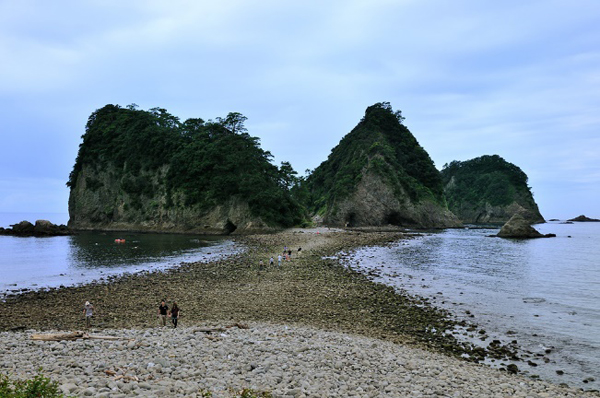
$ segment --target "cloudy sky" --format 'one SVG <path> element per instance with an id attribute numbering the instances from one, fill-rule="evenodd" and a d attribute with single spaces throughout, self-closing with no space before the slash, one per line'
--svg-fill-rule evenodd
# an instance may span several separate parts
<path id="1" fill-rule="evenodd" d="M 299 172 L 319 166 L 342 137 L 358 123 L 368 105 L 385 100 L 404 113 L 406 124 L 440 169 L 451 160 L 465 160 L 486 154 L 498 154 L 524 170 L 545 218 L 568 218 L 583 214 L 600 219 L 600 3 L 596 0 L 509 0 L 497 2 L 475 0 L 251 1 L 219 0 L 124 1 L 100 0 L 0 0 L 0 212 L 67 212 L 68 189 L 65 184 L 71 171 L 89 114 L 107 104 L 138 104 L 143 110 L 159 106 L 184 120 L 195 116 L 210 120 L 236 110 L 246 116 L 249 134 L 260 137 L 263 148 L 273 152 L 276 164 L 287 159 Z"/>

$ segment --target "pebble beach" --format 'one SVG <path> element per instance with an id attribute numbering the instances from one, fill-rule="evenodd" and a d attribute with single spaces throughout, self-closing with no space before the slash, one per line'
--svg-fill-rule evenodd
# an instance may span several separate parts
<path id="1" fill-rule="evenodd" d="M 238 396 L 244 388 L 278 397 L 414 396 L 419 397 L 584 397 L 598 394 L 536 380 L 476 363 L 479 355 L 493 355 L 470 350 L 444 331 L 453 329 L 456 321 L 422 299 L 403 294 L 392 288 L 371 282 L 368 277 L 339 265 L 338 256 L 356 247 L 385 244 L 410 237 L 400 232 L 366 232 L 330 230 L 291 230 L 275 234 L 240 237 L 235 240 L 244 249 L 240 253 L 214 261 L 185 264 L 168 271 L 134 274 L 86 285 L 34 292 L 8 297 L 0 305 L 0 372 L 15 378 L 32 378 L 41 367 L 43 374 L 58 382 L 66 396 L 114 397 L 137 396 L 226 397 Z M 81 307 L 88 299 L 96 307 L 91 334 L 116 337 L 120 340 L 84 339 L 69 341 L 33 341 L 32 334 L 83 330 Z M 163 297 L 169 302 L 176 301 L 182 309 L 179 328 L 157 326 L 156 308 Z M 280 266 L 258 266 L 278 254 L 284 246 L 293 248 L 292 260 Z M 219 328 L 208 334 L 205 328 Z"/>
<path id="2" fill-rule="evenodd" d="M 4 332 L 0 335 L 5 344 L 0 362 L 0 368 L 17 376 L 28 376 L 42 366 L 46 375 L 60 383 L 60 387 L 66 395 L 104 397 L 142 396 L 147 397 L 198 397 L 209 392 L 215 397 L 231 397 L 245 389 L 251 389 L 257 393 L 268 392 L 274 397 L 380 397 L 577 397 L 585 395 L 579 391 L 504 373 L 481 365 L 469 363 L 440 354 L 368 337 L 292 325 L 273 325 L 262 323 L 251 323 L 246 330 L 234 327 L 210 334 L 200 331 L 200 327 L 102 330 L 101 334 L 123 338 L 117 341 L 83 340 L 54 342 L 30 340 L 31 331 L 14 333 Z"/>

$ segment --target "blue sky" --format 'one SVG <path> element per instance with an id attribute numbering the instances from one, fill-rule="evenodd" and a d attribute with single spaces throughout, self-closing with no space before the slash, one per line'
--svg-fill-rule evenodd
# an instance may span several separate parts
<path id="1" fill-rule="evenodd" d="M 233 111 L 244 113 L 249 134 L 260 137 L 263 148 L 273 152 L 276 164 L 287 159 L 299 172 L 319 166 L 342 137 L 358 123 L 368 105 L 385 100 L 404 113 L 405 123 L 439 168 L 453 160 L 465 160 L 486 154 L 497 154 L 524 169 L 544 217 L 568 218 L 583 214 L 600 219 L 600 1 L 561 1 L 397 0 L 284 2 L 280 1 L 122 1 L 100 0 L 80 1 L 0 0 L 0 115 L 2 138 L 0 149 L 0 212 L 67 212 L 67 182 L 89 114 L 109 103 L 125 106 L 134 102 L 144 109 L 160 106 L 183 120 L 194 116 L 210 120 Z"/>

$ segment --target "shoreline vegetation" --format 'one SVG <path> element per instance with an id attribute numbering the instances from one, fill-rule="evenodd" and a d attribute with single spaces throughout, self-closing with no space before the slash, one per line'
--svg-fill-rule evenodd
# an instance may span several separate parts
<path id="1" fill-rule="evenodd" d="M 485 391 L 518 396 L 599 396 L 595 393 L 507 374 L 517 372 L 516 367 L 506 366 L 504 372 L 468 362 L 482 361 L 484 357 L 497 359 L 516 358 L 518 346 L 497 344 L 481 348 L 460 341 L 450 332 L 458 327 L 477 327 L 453 319 L 449 313 L 434 307 L 427 300 L 396 291 L 391 287 L 369 281 L 369 276 L 341 266 L 338 256 L 360 247 L 393 243 L 411 237 L 403 232 L 350 231 L 319 229 L 293 229 L 273 234 L 236 236 L 235 243 L 245 248 L 243 252 L 211 262 L 183 263 L 175 268 L 158 272 L 145 272 L 112 278 L 104 282 L 25 293 L 7 297 L 0 305 L 0 335 L 9 342 L 12 336 L 19 342 L 6 346 L 0 366 L 0 372 L 24 378 L 34 377 L 37 366 L 19 367 L 20 358 L 29 358 L 15 351 L 33 350 L 39 355 L 58 350 L 54 343 L 25 341 L 32 331 L 74 331 L 84 329 L 83 302 L 92 301 L 96 311 L 92 323 L 93 330 L 104 330 L 136 336 L 139 345 L 93 342 L 84 344 L 89 351 L 138 348 L 145 335 L 164 340 L 152 348 L 154 355 L 169 356 L 170 338 L 183 345 L 193 340 L 195 327 L 249 324 L 251 332 L 239 331 L 235 333 L 263 333 L 270 328 L 298 329 L 303 331 L 302 344 L 310 349 L 311 343 L 304 333 L 346 333 L 352 340 L 375 339 L 368 344 L 372 351 L 360 351 L 363 358 L 392 345 L 410 351 L 425 367 L 403 364 L 408 376 L 394 382 L 411 385 L 411 377 L 426 379 L 431 367 L 440 368 L 439 359 L 423 359 L 423 352 L 431 351 L 446 354 L 451 370 L 467 367 L 483 389 L 470 390 L 469 379 L 437 380 L 441 391 L 460 396 L 485 396 Z M 49 377 L 60 376 L 62 385 L 73 384 L 74 380 L 95 389 L 93 395 L 108 387 L 109 383 L 100 388 L 93 382 L 94 378 L 108 378 L 105 370 L 117 364 L 103 363 L 101 368 L 89 368 L 72 379 L 65 379 L 63 368 L 73 368 L 70 358 L 55 363 Z M 158 329 L 157 308 L 163 298 L 169 305 L 175 300 L 181 308 L 178 329 Z M 153 384 L 160 380 L 171 380 L 169 374 L 140 373 L 130 380 L 137 387 L 108 389 L 123 396 L 134 394 L 145 375 L 144 383 L 150 386 L 149 397 L 155 392 Z M 258 388 L 285 396 L 286 391 L 293 390 L 292 396 L 307 396 L 311 389 L 302 387 L 301 380 L 290 380 L 289 390 L 281 386 L 286 380 L 263 381 Z M 385 395 L 387 385 L 374 376 L 379 370 L 366 368 L 363 372 L 372 374 L 372 394 L 357 394 L 361 396 Z M 276 260 L 285 245 L 292 251 L 291 261 L 284 261 L 279 268 Z M 334 374 L 342 375 L 356 364 L 340 359 L 344 366 L 333 366 Z M 251 372 L 241 378 L 253 388 L 255 379 Z M 204 336 L 202 341 L 226 340 L 217 333 L 212 340 Z M 186 350 L 176 358 L 186 363 Z M 68 392 L 84 393 L 81 386 Z M 259 368 L 262 358 L 258 356 L 254 368 Z M 315 363 L 307 362 L 303 366 L 316 367 Z M 269 265 L 269 257 L 274 257 L 274 266 Z M 188 336 L 182 341 L 174 335 Z M 196 373 L 196 379 L 207 380 Z M 281 364 L 270 364 L 281 369 Z M 348 396 L 348 390 L 339 396 Z"/>

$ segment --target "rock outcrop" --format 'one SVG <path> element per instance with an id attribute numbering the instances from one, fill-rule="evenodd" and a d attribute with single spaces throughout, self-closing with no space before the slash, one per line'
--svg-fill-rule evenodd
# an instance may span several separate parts
<path id="1" fill-rule="evenodd" d="M 530 239 L 534 238 L 555 237 L 555 234 L 548 234 L 544 235 L 531 226 L 531 222 L 521 215 L 517 213 L 518 214 L 513 215 L 509 221 L 505 223 L 499 232 L 496 236 L 506 238 Z"/>
<path id="2" fill-rule="evenodd" d="M 541 223 L 545 222 L 534 199 L 530 189 L 527 183 L 528 177 L 520 168 L 497 155 L 483 156 L 463 162 L 454 161 L 444 166 L 442 173 L 444 184 L 444 189 L 449 209 L 464 223 L 506 223 L 514 214 L 520 214 L 532 223 Z"/>
<path id="3" fill-rule="evenodd" d="M 28 221 L 22 221 L 17 224 L 11 225 L 11 228 L 0 228 L 0 235 L 27 236 L 36 236 L 40 237 L 47 236 L 59 236 L 70 235 L 72 232 L 64 225 L 56 225 L 47 220 L 37 220 L 35 225 Z"/>
<path id="4" fill-rule="evenodd" d="M 448 210 L 443 194 L 443 188 L 440 175 L 429 156 L 406 127 L 399 111 L 394 112 L 389 103 L 379 103 L 367 108 L 364 117 L 355 128 L 342 139 L 329 156 L 308 178 L 307 183 L 312 199 L 311 207 L 314 213 L 322 217 L 325 224 L 333 226 L 365 227 L 390 225 L 403 227 L 426 228 L 440 228 L 460 226 L 460 221 Z"/>
<path id="5" fill-rule="evenodd" d="M 600 222 L 600 219 L 596 219 L 590 218 L 584 215 L 580 215 L 580 216 L 568 220 L 568 221 L 575 222 Z"/>

